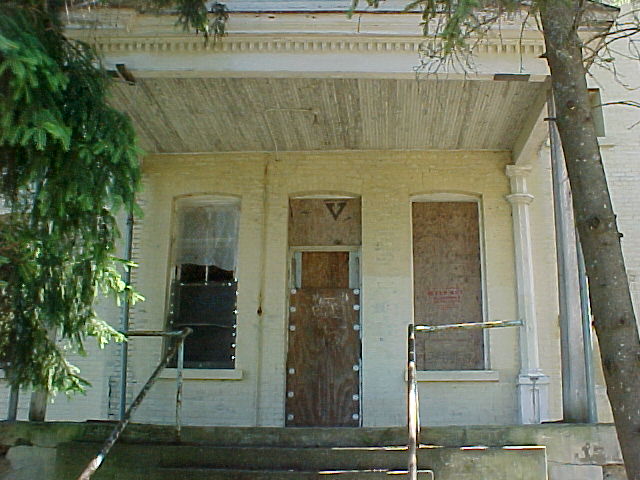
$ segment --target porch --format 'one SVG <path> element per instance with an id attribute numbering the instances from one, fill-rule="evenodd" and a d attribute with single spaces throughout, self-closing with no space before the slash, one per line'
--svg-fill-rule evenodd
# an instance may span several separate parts
<path id="1" fill-rule="evenodd" d="M 132 424 L 124 434 L 123 438 L 94 479 L 148 479 L 298 478 L 376 478 L 376 468 L 381 479 L 390 477 L 382 471 L 406 468 L 406 431 L 402 428 L 317 429 L 234 427 L 185 427 L 180 445 L 175 443 L 175 432 L 170 426 Z M 420 468 L 433 470 L 435 480 L 515 479 L 526 480 L 560 479 L 621 480 L 625 478 L 614 426 L 605 424 L 593 425 L 546 424 L 525 426 L 496 426 L 434 427 L 423 430 L 422 447 L 419 452 Z M 36 423 L 0 424 L 0 444 L 9 450 L 0 467 L 2 478 L 17 480 L 66 480 L 76 477 L 113 427 L 108 422 L 66 423 L 49 422 L 45 425 Z M 297 462 L 301 462 L 308 473 L 286 472 Z M 368 474 L 353 470 L 371 470 Z"/>
<path id="2" fill-rule="evenodd" d="M 314 198 L 325 202 L 325 214 L 348 197 L 361 203 L 360 240 L 343 245 L 360 264 L 352 289 L 360 291 L 359 317 L 361 356 L 353 365 L 359 390 L 348 396 L 358 403 L 352 413 L 360 426 L 371 427 L 403 424 L 405 324 L 434 321 L 416 313 L 416 292 L 455 292 L 453 303 L 465 304 L 456 285 L 445 279 L 433 287 L 415 284 L 412 205 L 447 201 L 475 204 L 479 271 L 474 288 L 478 321 L 520 318 L 526 325 L 520 332 L 488 333 L 475 340 L 476 361 L 423 370 L 418 376 L 422 397 L 437 409 L 447 406 L 446 416 L 423 414 L 426 424 L 525 423 L 562 419 L 556 277 L 548 152 L 540 149 L 549 131 L 544 120 L 548 86 L 543 44 L 537 33 L 508 22 L 500 36 L 479 46 L 475 72 L 414 75 L 421 39 L 416 29 L 418 14 L 361 14 L 348 21 L 339 9 L 316 16 L 299 11 L 262 11 L 258 5 L 237 4 L 230 37 L 207 45 L 198 38 L 176 33 L 168 17 L 142 14 L 129 10 L 107 9 L 69 17 L 71 35 L 92 41 L 104 52 L 115 79 L 113 103 L 131 115 L 148 155 L 144 161 L 146 188 L 140 199 L 146 214 L 133 227 L 134 281 L 148 300 L 132 309 L 128 330 L 162 330 L 173 320 L 177 233 L 180 211 L 193 197 L 210 205 L 234 201 L 240 210 L 237 251 L 237 321 L 228 321 L 236 336 L 221 335 L 227 362 L 208 360 L 185 372 L 185 423 L 195 425 L 281 426 L 290 421 L 286 405 L 294 391 L 288 388 L 292 289 L 296 282 L 292 259 L 306 249 L 329 246 L 290 243 L 291 200 Z M 108 397 L 107 418 L 115 418 L 146 378 L 164 350 L 160 340 L 137 339 L 130 342 L 128 355 L 102 367 L 102 398 Z M 173 372 L 168 372 L 151 395 L 148 413 L 139 413 L 138 422 L 170 422 Z M 97 22 L 112 29 L 97 36 L 81 26 Z M 580 377 L 580 356 L 566 351 L 576 373 Z M 449 305 L 439 304 L 456 322 Z M 123 386 L 122 371 L 129 375 Z"/>
<path id="3" fill-rule="evenodd" d="M 446 416 L 422 415 L 427 423 L 528 423 L 561 418 L 558 391 L 559 364 L 557 332 L 554 328 L 556 281 L 543 280 L 555 262 L 547 158 L 538 159 L 538 151 L 547 133 L 543 120 L 548 89 L 544 76 L 514 75 L 448 76 L 419 78 L 405 74 L 278 73 L 239 75 L 228 72 L 183 73 L 150 71 L 145 65 L 133 65 L 129 72 L 135 83 L 117 82 L 113 100 L 133 117 L 149 155 L 143 161 L 147 187 L 141 198 L 146 218 L 137 219 L 134 231 L 134 261 L 141 266 L 135 274 L 138 287 L 147 294 L 147 302 L 131 310 L 131 330 L 161 330 L 171 307 L 170 285 L 174 280 L 181 210 L 201 196 L 203 202 L 240 201 L 236 275 L 238 280 L 237 327 L 229 355 L 235 358 L 223 368 L 192 369 L 186 372 L 185 402 L 198 407 L 185 409 L 185 423 L 205 425 L 297 425 L 296 413 L 286 408 L 301 392 L 288 387 L 292 370 L 315 379 L 315 375 L 290 363 L 293 332 L 294 291 L 300 286 L 296 274 L 305 251 L 349 251 L 348 287 L 358 294 L 359 351 L 346 368 L 357 372 L 348 396 L 355 425 L 374 427 L 403 424 L 405 413 L 401 407 L 406 366 L 403 353 L 407 320 L 430 323 L 417 312 L 418 296 L 453 288 L 464 296 L 442 305 L 434 295 L 425 299 L 440 323 L 523 318 L 528 327 L 519 332 L 480 334 L 471 350 L 478 351 L 474 362 L 450 362 L 419 373 L 421 395 L 436 406 L 449 406 Z M 415 277 L 415 204 L 451 202 L 452 212 L 466 204 L 476 211 L 458 233 L 444 229 L 438 234 L 476 244 L 477 279 L 470 283 L 450 275 L 416 286 Z M 156 361 L 162 346 L 149 340 L 134 340 L 129 354 L 130 382 L 143 382 Z M 316 202 L 327 220 L 317 217 L 305 228 L 307 239 L 292 239 L 294 202 Z M 324 237 L 320 230 L 330 231 L 343 220 L 330 204 L 346 204 L 347 200 L 359 203 L 357 217 L 347 229 L 355 235 Z M 150 399 L 156 420 L 170 418 L 170 383 L 162 381 Z M 467 347 L 460 343 L 455 352 L 443 350 L 440 358 L 466 355 Z M 465 261 L 453 254 L 448 261 L 459 266 Z M 542 377 L 537 385 L 529 381 L 529 374 Z M 142 412 L 139 421 L 153 421 Z M 534 407 L 538 390 L 543 400 Z M 469 310 L 478 311 L 466 320 Z"/>
<path id="4" fill-rule="evenodd" d="M 241 208 L 234 276 L 238 281 L 237 316 L 228 320 L 236 335 L 223 346 L 234 359 L 220 367 L 205 365 L 185 371 L 185 424 L 196 425 L 282 426 L 289 421 L 286 406 L 289 397 L 287 357 L 291 332 L 291 294 L 296 282 L 293 262 L 296 252 L 314 250 L 355 252 L 359 271 L 350 288 L 363 296 L 359 308 L 361 356 L 353 364 L 357 391 L 348 396 L 358 402 L 351 414 L 358 425 L 372 427 L 404 424 L 405 328 L 410 321 L 430 323 L 441 319 L 416 317 L 417 291 L 459 293 L 459 285 L 444 278 L 439 285 L 416 285 L 415 221 L 411 209 L 423 203 L 473 204 L 478 273 L 473 293 L 479 321 L 520 318 L 526 325 L 519 331 L 488 333 L 476 340 L 477 363 L 423 369 L 418 375 L 422 399 L 434 407 L 421 415 L 425 425 L 510 424 L 562 420 L 561 364 L 576 374 L 564 380 L 578 379 L 585 365 L 570 343 L 561 363 L 550 156 L 543 144 L 549 132 L 544 121 L 548 86 L 544 75 L 484 74 L 417 77 L 397 72 L 253 72 L 156 70 L 153 56 L 129 56 L 128 80 L 121 76 L 114 87 L 114 103 L 132 116 L 148 154 L 144 161 L 145 189 L 139 200 L 146 214 L 133 227 L 134 282 L 148 300 L 132 308 L 128 330 L 163 330 L 172 316 L 178 217 L 181 202 L 194 198 L 211 205 L 232 200 Z M 116 347 L 100 369 L 93 408 L 101 411 L 86 418 L 118 418 L 120 405 L 130 402 L 160 358 L 164 349 L 160 340 L 132 339 L 123 363 Z M 357 240 L 326 245 L 310 240 L 297 244 L 290 242 L 292 202 L 305 199 L 322 201 L 325 216 L 340 214 L 330 206 L 353 198 L 361 206 Z M 173 416 L 172 370 L 165 374 L 136 421 L 168 424 Z M 450 312 L 464 312 L 468 304 L 460 297 L 442 305 L 434 293 L 431 303 L 452 322 L 461 321 Z M 565 399 L 573 395 L 584 405 L 584 389 L 571 384 Z M 123 370 L 130 376 L 124 386 L 120 380 Z M 197 50 L 192 54 L 201 60 L 206 53 Z M 67 411 L 52 418 L 70 418 Z"/>

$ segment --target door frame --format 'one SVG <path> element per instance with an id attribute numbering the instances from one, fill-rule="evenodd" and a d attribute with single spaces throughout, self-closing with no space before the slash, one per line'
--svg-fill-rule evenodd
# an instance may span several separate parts
<path id="1" fill-rule="evenodd" d="M 360 327 L 359 332 L 360 347 L 359 358 L 358 385 L 359 396 L 358 407 L 358 428 L 363 426 L 362 409 L 363 402 L 362 398 L 363 388 L 362 359 L 363 333 L 362 310 L 363 300 L 361 284 L 361 245 L 353 246 L 338 245 L 334 246 L 290 246 L 287 255 L 287 288 L 285 297 L 286 311 L 285 338 L 285 348 L 283 362 L 284 379 L 282 395 L 283 415 L 283 423 L 286 428 L 287 414 L 287 369 L 289 342 L 290 302 L 291 290 L 298 288 L 301 277 L 301 262 L 294 262 L 296 257 L 301 257 L 303 252 L 349 252 L 349 289 L 358 291 L 360 299 L 358 315 Z"/>

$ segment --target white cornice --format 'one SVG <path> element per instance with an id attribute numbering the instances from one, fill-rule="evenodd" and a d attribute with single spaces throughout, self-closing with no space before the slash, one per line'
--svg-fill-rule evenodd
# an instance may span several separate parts
<path id="1" fill-rule="evenodd" d="M 391 52 L 417 53 L 425 40 L 420 37 L 396 37 L 301 35 L 282 36 L 233 34 L 220 40 L 205 42 L 202 36 L 188 35 L 156 36 L 97 36 L 72 35 L 71 36 L 85 40 L 94 45 L 101 51 L 108 54 L 131 52 L 202 52 L 207 51 L 229 53 L 256 52 L 279 52 L 283 53 L 306 52 L 310 53 Z M 488 40 L 474 47 L 475 54 L 521 54 L 537 56 L 544 52 L 544 45 L 542 41 L 532 40 Z"/>
<path id="2" fill-rule="evenodd" d="M 91 11 L 81 10 L 72 11 L 62 19 L 67 23 L 67 33 L 70 37 L 81 39 L 95 45 L 104 53 L 135 52 L 191 52 L 208 51 L 231 52 L 323 52 L 337 53 L 360 52 L 418 52 L 425 39 L 422 35 L 420 24 L 421 15 L 413 13 L 363 13 L 349 18 L 343 13 L 233 13 L 228 25 L 228 36 L 217 42 L 204 42 L 202 36 L 183 32 L 176 25 L 176 16 L 166 14 L 156 15 L 139 13 L 129 9 L 99 8 Z M 512 54 L 541 55 L 544 50 L 543 40 L 535 25 L 530 23 L 523 31 L 520 21 L 525 18 L 515 14 L 501 21 L 500 32 L 492 32 L 474 48 L 477 54 Z"/>

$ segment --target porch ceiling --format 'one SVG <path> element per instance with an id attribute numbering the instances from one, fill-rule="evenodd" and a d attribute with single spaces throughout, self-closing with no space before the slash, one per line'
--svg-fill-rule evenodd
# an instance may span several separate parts
<path id="1" fill-rule="evenodd" d="M 113 88 L 113 104 L 131 115 L 141 138 L 141 146 L 150 153 L 257 151 L 275 151 L 414 149 L 512 150 L 532 117 L 537 117 L 545 84 L 541 82 L 481 80 L 424 80 L 388 78 L 138 78 L 134 86 L 119 81 Z"/>

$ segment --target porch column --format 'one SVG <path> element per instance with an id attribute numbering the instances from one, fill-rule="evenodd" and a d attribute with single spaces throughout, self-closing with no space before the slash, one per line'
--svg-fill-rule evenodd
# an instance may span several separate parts
<path id="1" fill-rule="evenodd" d="M 591 327 L 588 309 L 587 288 L 583 285 L 579 265 L 579 250 L 577 242 L 571 192 L 561 142 L 555 121 L 555 109 L 551 90 L 548 101 L 550 156 L 552 169 L 558 274 L 562 377 L 563 421 L 567 422 L 580 423 L 597 423 L 597 417 L 591 358 Z"/>
<path id="2" fill-rule="evenodd" d="M 548 418 L 548 391 L 549 379 L 540 368 L 535 297 L 533 263 L 529 206 L 534 198 L 527 190 L 526 178 L 531 171 L 530 167 L 510 165 L 505 168 L 511 183 L 511 194 L 506 197 L 511 204 L 512 211 L 515 257 L 518 316 L 525 324 L 520 328 L 520 359 L 521 365 L 517 383 L 520 420 L 521 424 L 536 424 Z"/>

